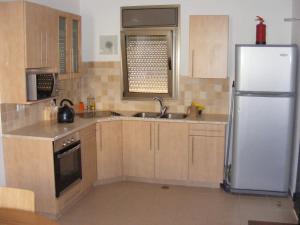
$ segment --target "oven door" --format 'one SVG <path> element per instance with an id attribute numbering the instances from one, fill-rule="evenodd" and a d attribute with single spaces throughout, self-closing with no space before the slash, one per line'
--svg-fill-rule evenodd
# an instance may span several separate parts
<path id="1" fill-rule="evenodd" d="M 78 141 L 54 153 L 54 157 L 55 177 L 56 197 L 59 197 L 60 193 L 77 180 L 82 179 L 81 158 L 81 148 L 80 141 Z"/>

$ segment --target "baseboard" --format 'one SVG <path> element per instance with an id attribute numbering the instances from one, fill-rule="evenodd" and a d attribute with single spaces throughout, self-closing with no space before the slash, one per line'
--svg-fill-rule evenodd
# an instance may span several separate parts
<path id="1" fill-rule="evenodd" d="M 101 185 L 114 183 L 124 181 L 129 181 L 147 183 L 159 184 L 170 185 L 184 186 L 191 187 L 196 187 L 215 188 L 219 188 L 220 184 L 218 183 L 203 182 L 199 182 L 184 180 L 172 180 L 166 179 L 146 178 L 129 176 L 125 176 L 123 177 L 119 177 L 108 179 L 101 180 L 97 180 L 94 184 L 94 186 L 98 186 Z"/>

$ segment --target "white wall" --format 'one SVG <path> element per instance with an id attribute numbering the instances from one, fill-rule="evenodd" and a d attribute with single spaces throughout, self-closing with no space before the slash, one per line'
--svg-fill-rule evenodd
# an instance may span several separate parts
<path id="1" fill-rule="evenodd" d="M 80 5 L 79 0 L 26 0 L 32 2 L 33 2 L 51 7 L 57 9 L 73 13 L 78 14 L 80 13 Z"/>
<path id="2" fill-rule="evenodd" d="M 116 61 L 120 60 L 120 54 L 116 56 L 104 56 L 99 54 L 99 35 L 119 35 L 120 29 L 120 7 L 130 5 L 148 5 L 171 4 L 180 4 L 181 6 L 181 64 L 181 74 L 185 76 L 188 72 L 188 49 L 189 15 L 196 14 L 210 15 L 217 14 L 230 16 L 230 35 L 229 58 L 229 73 L 232 77 L 234 69 L 234 45 L 237 43 L 255 43 L 255 19 L 257 15 L 264 16 L 268 26 L 267 31 L 267 39 L 268 43 L 290 43 L 291 37 L 291 24 L 282 22 L 285 17 L 291 17 L 292 9 L 292 0 L 228 0 L 224 1 L 220 0 L 131 0 L 80 0 L 80 14 L 82 15 L 83 37 L 83 61 L 107 61 L 111 60 Z"/>
<path id="3" fill-rule="evenodd" d="M 297 110 L 297 117 L 295 123 L 296 127 L 295 131 L 295 135 L 294 150 L 292 160 L 293 161 L 292 166 L 291 184 L 290 188 L 292 193 L 295 193 L 297 174 L 298 158 L 299 154 L 300 134 L 300 50 L 298 50 L 299 54 L 298 73 L 298 98 L 297 105 L 298 103 Z M 292 22 L 292 42 L 297 44 L 300 49 L 300 21 L 296 21 L 298 22 Z M 298 0 L 293 0 L 293 17 L 298 18 L 300 19 L 300 1 Z"/>

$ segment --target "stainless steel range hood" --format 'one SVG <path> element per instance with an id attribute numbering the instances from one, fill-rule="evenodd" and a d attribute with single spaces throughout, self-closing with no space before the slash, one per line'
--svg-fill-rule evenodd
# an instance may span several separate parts
<path id="1" fill-rule="evenodd" d="M 172 99 L 177 97 L 178 84 L 179 58 L 179 40 L 178 36 L 179 28 L 179 5 L 168 6 L 145 6 L 125 7 L 121 8 L 121 46 L 122 54 L 123 90 L 123 99 L 151 99 L 156 96 Z"/>

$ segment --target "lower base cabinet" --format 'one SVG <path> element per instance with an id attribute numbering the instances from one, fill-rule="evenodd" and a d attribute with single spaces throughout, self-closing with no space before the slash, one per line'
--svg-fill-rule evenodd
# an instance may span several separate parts
<path id="1" fill-rule="evenodd" d="M 123 158 L 124 176 L 135 177 L 150 178 L 154 178 L 154 131 L 154 122 L 134 121 L 123 121 Z"/>
<path id="2" fill-rule="evenodd" d="M 97 169 L 96 152 L 96 132 L 95 125 L 80 130 L 81 150 L 82 180 L 79 180 L 70 185 L 65 191 L 61 193 L 60 197 L 56 199 L 55 192 L 55 182 L 53 148 L 53 140 L 49 139 L 31 138 L 18 136 L 4 137 L 3 139 L 6 181 L 6 185 L 11 187 L 27 189 L 34 191 L 35 195 L 35 210 L 53 217 L 57 216 L 65 209 L 74 203 L 90 189 L 96 180 Z"/>
<path id="3" fill-rule="evenodd" d="M 96 126 L 94 125 L 91 126 L 81 130 L 80 132 L 82 155 L 82 178 L 84 182 L 83 183 L 83 189 L 87 189 L 93 185 L 97 179 L 97 157 Z"/>
<path id="4" fill-rule="evenodd" d="M 122 163 L 123 159 L 122 146 L 122 121 L 109 121 L 105 122 L 101 122 L 97 124 L 97 162 L 98 180 L 108 180 L 117 178 L 123 176 L 123 167 Z"/>
<path id="5" fill-rule="evenodd" d="M 190 151 L 189 176 L 189 180 L 193 181 L 206 183 L 209 184 L 213 184 L 213 183 L 217 185 L 222 182 L 223 178 L 224 157 L 224 153 L 225 137 L 193 136 L 188 139 L 190 139 Z"/>
<path id="6" fill-rule="evenodd" d="M 81 139 L 82 180 L 74 183 L 58 198 L 55 197 L 55 182 L 53 154 L 53 143 L 51 139 L 44 139 L 13 136 L 3 138 L 6 180 L 8 186 L 33 190 L 36 196 L 36 211 L 58 216 L 66 208 L 80 198 L 97 180 L 101 182 L 119 180 L 128 177 L 136 177 L 143 181 L 183 184 L 187 185 L 197 183 L 197 187 L 204 183 L 215 187 L 223 180 L 225 134 L 225 125 L 207 124 L 192 124 L 181 122 L 158 122 L 135 120 L 104 121 L 87 127 L 79 131 Z"/>
<path id="7" fill-rule="evenodd" d="M 155 164 L 155 177 L 159 179 L 168 180 L 187 180 L 188 176 L 188 124 L 184 123 L 164 122 L 156 122 L 156 141 Z"/>

